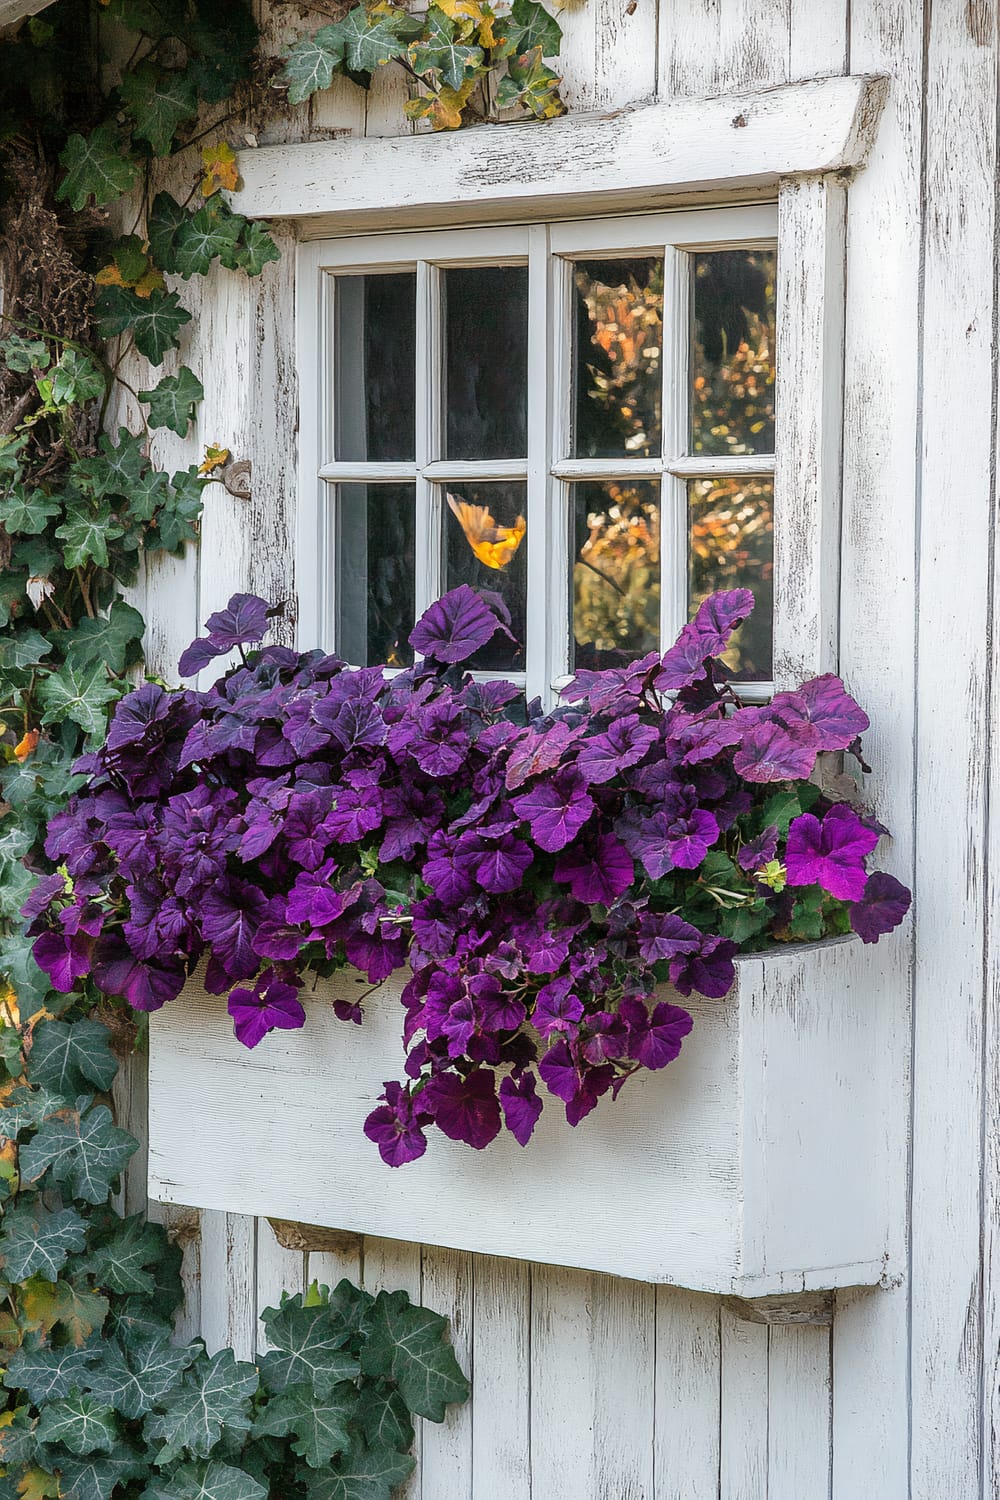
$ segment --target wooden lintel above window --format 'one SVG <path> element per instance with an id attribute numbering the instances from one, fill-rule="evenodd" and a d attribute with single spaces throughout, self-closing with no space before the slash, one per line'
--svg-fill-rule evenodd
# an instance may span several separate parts
<path id="1" fill-rule="evenodd" d="M 885 92 L 885 80 L 871 75 L 822 78 L 755 91 L 645 105 L 600 115 L 573 114 L 553 122 L 487 125 L 450 133 L 374 139 L 352 138 L 242 150 L 238 155 L 243 187 L 232 203 L 249 218 L 294 218 L 307 238 L 366 229 L 533 219 L 674 206 L 707 194 L 715 198 L 772 191 L 782 178 L 849 171 L 862 167 L 876 130 Z"/>

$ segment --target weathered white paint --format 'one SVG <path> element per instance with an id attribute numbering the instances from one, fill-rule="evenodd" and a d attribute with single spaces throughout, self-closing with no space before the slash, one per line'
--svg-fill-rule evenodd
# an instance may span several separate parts
<path id="1" fill-rule="evenodd" d="M 737 961 L 738 982 L 726 1001 L 689 1000 L 696 1024 L 677 1061 L 658 1074 L 638 1075 L 615 1104 L 605 1103 L 569 1134 L 556 1104 L 546 1110 L 526 1151 L 504 1133 L 483 1156 L 436 1136 L 424 1157 L 402 1169 L 388 1168 L 364 1141 L 362 1126 L 387 1079 L 400 1071 L 400 980 L 388 982 L 365 1002 L 366 1021 L 358 1028 L 337 1021 L 328 1005 L 333 996 L 358 994 L 359 978 L 323 983 L 307 1001 L 307 1025 L 298 1032 L 276 1032 L 250 1053 L 235 1040 L 224 1000 L 191 983 L 182 997 L 150 1018 L 150 1195 L 155 1199 L 241 1214 L 266 1214 L 363 1233 L 605 1271 L 699 1289 L 755 1295 L 878 1282 L 884 1274 L 887 1234 L 879 1180 L 855 1164 L 882 1165 L 883 1077 L 872 1041 L 879 1025 L 866 991 L 881 971 L 880 952 L 849 941 L 787 950 Z M 178 1115 L 198 1124 L 190 1133 L 176 1131 Z"/>
<path id="2" fill-rule="evenodd" d="M 55 0 L 0 0 L 0 29 L 12 25 L 20 20 L 37 14 L 52 4 Z"/>
<path id="3" fill-rule="evenodd" d="M 681 194 L 729 194 L 774 187 L 780 177 L 861 167 L 875 134 L 884 90 L 881 79 L 850 75 L 707 100 L 659 104 L 597 116 L 571 117 L 545 124 L 482 126 L 451 135 L 398 136 L 378 141 L 354 138 L 240 151 L 238 160 L 243 189 L 232 196 L 233 206 L 252 218 L 295 218 L 309 236 L 390 226 L 402 220 L 411 227 L 502 219 L 549 218 L 572 211 L 599 212 L 664 206 Z"/>

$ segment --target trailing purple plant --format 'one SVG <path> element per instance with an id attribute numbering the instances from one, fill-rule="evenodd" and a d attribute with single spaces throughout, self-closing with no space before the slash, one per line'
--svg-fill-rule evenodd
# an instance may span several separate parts
<path id="1" fill-rule="evenodd" d="M 241 661 L 207 690 L 170 690 L 149 682 L 117 704 L 105 745 L 76 766 L 87 782 L 49 828 L 47 851 L 59 872 L 41 880 L 26 906 L 37 961 L 63 992 L 89 984 L 146 1012 L 173 1000 L 202 959 L 206 988 L 227 997 L 237 1036 L 253 1048 L 273 1029 L 301 1027 L 305 977 L 354 965 L 374 986 L 408 964 L 411 972 L 402 992 L 405 1080 L 388 1083 L 364 1130 L 391 1166 L 420 1157 L 429 1125 L 480 1150 L 506 1128 L 525 1146 L 550 1093 L 573 1126 L 640 1069 L 660 1069 L 676 1058 L 693 1022 L 677 997 L 728 993 L 738 952 L 853 933 L 872 943 L 902 922 L 911 895 L 893 876 L 866 868 L 884 827 L 811 778 L 824 752 L 859 753 L 868 718 L 834 675 L 823 675 L 758 707 L 740 702 L 719 659 L 754 602 L 746 589 L 712 595 L 669 650 L 616 669 L 578 673 L 550 714 L 505 681 L 474 681 L 461 666 L 505 624 L 466 586 L 433 605 L 412 631 L 419 664 L 401 673 L 351 668 L 334 656 L 262 645 L 271 611 L 256 597 L 236 595 L 180 660 L 185 676 L 236 650 Z M 336 1002 L 341 1020 L 361 1023 L 362 1004 Z"/>

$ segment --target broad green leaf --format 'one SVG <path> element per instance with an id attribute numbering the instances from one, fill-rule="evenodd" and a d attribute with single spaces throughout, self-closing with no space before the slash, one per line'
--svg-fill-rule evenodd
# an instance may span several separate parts
<path id="1" fill-rule="evenodd" d="M 152 1413 L 146 1420 L 144 1429 L 147 1440 L 164 1443 L 155 1460 L 160 1467 L 172 1462 L 185 1451 L 195 1458 L 207 1458 L 220 1437 L 223 1428 L 241 1432 L 250 1431 L 249 1406 L 259 1386 L 258 1372 L 253 1365 L 237 1362 L 231 1350 L 224 1349 L 186 1373 L 181 1389 L 170 1396 L 162 1413 Z"/>
<path id="2" fill-rule="evenodd" d="M 99 501 L 112 494 L 130 498 L 135 485 L 150 465 L 142 450 L 144 439 L 133 435 L 124 427 L 120 427 L 116 444 L 107 433 L 101 436 L 98 455 L 76 462 L 71 471 L 73 481 Z"/>
<path id="3" fill-rule="evenodd" d="M 34 1421 L 26 1406 L 22 1405 L 13 1411 L 4 1412 L 0 1417 L 0 1462 L 7 1466 L 29 1463 L 37 1454 L 37 1444 L 34 1437 Z"/>
<path id="4" fill-rule="evenodd" d="M 261 1378 L 270 1390 L 278 1392 L 304 1382 L 311 1384 L 319 1397 L 327 1397 L 339 1382 L 354 1379 L 361 1367 L 356 1359 L 343 1348 L 349 1335 L 344 1326 L 333 1323 L 328 1305 L 303 1307 L 299 1296 L 287 1300 L 279 1310 L 267 1309 L 262 1315 L 268 1339 L 273 1346 L 261 1359 Z"/>
<path id="5" fill-rule="evenodd" d="M 43 381 L 38 382 L 40 391 L 44 384 L 53 405 L 59 408 L 80 405 L 103 396 L 107 385 L 106 376 L 93 361 L 87 358 L 74 349 L 65 349 L 56 365 L 52 367 Z"/>
<path id="6" fill-rule="evenodd" d="M 38 488 L 30 490 L 20 483 L 15 483 L 0 501 L 0 522 L 9 534 L 37 535 L 42 533 L 51 519 L 60 513 L 61 507 L 58 501 Z"/>
<path id="7" fill-rule="evenodd" d="M 142 1500 L 268 1500 L 268 1491 L 249 1474 L 219 1461 L 185 1464 L 170 1476 L 154 1479 L 143 1494 Z"/>
<path id="8" fill-rule="evenodd" d="M 192 1362 L 191 1348 L 173 1346 L 167 1333 L 160 1333 L 127 1346 L 115 1340 L 104 1346 L 100 1363 L 87 1371 L 85 1384 L 94 1396 L 114 1408 L 128 1420 L 137 1420 L 166 1399 L 180 1384 L 186 1367 Z"/>
<path id="9" fill-rule="evenodd" d="M 26 570 L 20 571 L 9 569 L 0 573 L 0 628 L 7 626 L 12 618 L 17 618 L 25 613 L 28 604 L 26 589 L 29 575 Z"/>
<path id="10" fill-rule="evenodd" d="M 86 1270 L 103 1289 L 120 1294 L 139 1292 L 150 1294 L 155 1290 L 155 1279 L 148 1267 L 154 1266 L 166 1250 L 166 1236 L 161 1227 L 147 1222 L 143 1213 L 115 1221 L 112 1233 L 90 1253 L 85 1264 Z"/>
<path id="11" fill-rule="evenodd" d="M 428 11 L 424 29 L 420 37 L 409 48 L 410 61 L 415 71 L 422 74 L 432 70 L 439 70 L 443 83 L 454 89 L 460 89 L 467 76 L 474 73 L 483 60 L 482 48 L 458 41 L 458 27 L 442 10 L 432 5 Z"/>
<path id="12" fill-rule="evenodd" d="M 36 1027 L 30 1057 L 30 1078 L 32 1082 L 60 1093 L 73 1095 L 96 1088 L 101 1091 L 109 1090 L 118 1070 L 118 1063 L 110 1049 L 110 1032 L 102 1023 L 81 1017 L 73 1022 L 47 1021 Z"/>
<path id="13" fill-rule="evenodd" d="M 175 236 L 173 257 L 175 270 L 186 279 L 195 274 L 206 275 L 215 257 L 219 256 L 230 263 L 243 223 L 241 217 L 232 213 L 223 199 L 214 198 L 180 226 Z"/>
<path id="14" fill-rule="evenodd" d="M 191 313 L 180 304 L 178 294 L 153 291 L 148 298 L 142 298 L 130 289 L 112 285 L 102 288 L 97 302 L 99 331 L 105 339 L 131 330 L 137 350 L 154 364 L 160 364 L 167 351 L 179 346 L 178 330 L 191 320 Z"/>
<path id="15" fill-rule="evenodd" d="M 68 1101 L 62 1096 L 40 1088 L 18 1087 L 12 1091 L 0 1111 L 0 1137 L 14 1139 L 23 1130 L 40 1126 L 43 1122 L 61 1110 L 69 1107 Z"/>
<path id="16" fill-rule="evenodd" d="M 394 1381 L 410 1411 L 435 1421 L 443 1421 L 447 1404 L 466 1401 L 469 1394 L 469 1384 L 458 1364 L 451 1346 L 444 1339 L 448 1319 L 422 1307 L 413 1306 L 404 1290 L 391 1293 L 382 1291 L 366 1316 L 364 1327 L 368 1335 L 361 1354 L 361 1367 L 364 1374 Z"/>
<path id="17" fill-rule="evenodd" d="M 200 382 L 189 368 L 183 365 L 177 375 L 163 378 L 154 390 L 138 392 L 139 400 L 150 406 L 149 421 L 153 427 L 167 427 L 185 437 L 194 414 L 194 406 L 204 397 L 204 390 Z"/>
<path id="18" fill-rule="evenodd" d="M 286 56 L 284 77 L 289 86 L 288 97 L 290 103 L 298 104 L 316 92 L 327 89 L 331 84 L 334 71 L 340 68 L 344 60 L 344 41 L 339 23 L 333 23 L 300 38 Z"/>
<path id="19" fill-rule="evenodd" d="M 18 569 L 25 569 L 30 577 L 49 576 L 61 560 L 60 556 L 43 536 L 25 536 L 17 540 L 13 548 L 11 558 L 11 567 Z"/>
<path id="20" fill-rule="evenodd" d="M 63 1487 L 61 1493 L 69 1500 L 109 1500 L 122 1493 L 121 1487 L 131 1479 L 143 1477 L 148 1471 L 148 1463 L 128 1447 L 124 1440 L 119 1439 L 113 1452 L 80 1458 L 67 1454 L 57 1453 L 58 1465 Z"/>
<path id="21" fill-rule="evenodd" d="M 87 1387 L 90 1367 L 99 1356 L 99 1349 L 94 1347 L 75 1348 L 71 1346 L 53 1347 L 23 1348 L 15 1352 L 10 1358 L 3 1376 L 3 1384 L 9 1391 L 24 1391 L 33 1404 L 40 1407 L 44 1403 L 62 1398 Z"/>
<path id="22" fill-rule="evenodd" d="M 25 627 L 0 637 L 0 670 L 18 670 L 36 665 L 46 656 L 50 654 L 53 648 L 52 642 L 48 640 L 39 632 L 29 627 Z"/>
<path id="23" fill-rule="evenodd" d="M 268 226 L 261 221 L 246 222 L 239 240 L 234 257 L 236 266 L 249 276 L 254 277 L 260 274 L 266 264 L 281 259 L 281 253 L 268 230 Z"/>
<path id="24" fill-rule="evenodd" d="M 33 841 L 31 831 L 12 819 L 8 827 L 0 823 L 0 871 L 6 875 L 11 867 L 17 865 L 30 848 Z"/>
<path id="25" fill-rule="evenodd" d="M 69 1117 L 46 1120 L 33 1138 L 20 1148 L 19 1159 L 23 1180 L 36 1181 L 47 1170 L 51 1175 L 50 1180 L 66 1185 L 74 1196 L 93 1204 L 103 1203 L 109 1195 L 112 1181 L 139 1146 L 135 1139 L 114 1125 L 110 1112 L 104 1105 L 97 1105 L 80 1114 L 71 1110 Z"/>
<path id="26" fill-rule="evenodd" d="M 299 1472 L 300 1482 L 305 1483 L 308 1500 L 392 1500 L 392 1491 L 409 1477 L 414 1467 L 414 1459 L 409 1454 L 400 1454 L 386 1447 L 370 1451 L 365 1449 L 360 1440 L 356 1440 L 348 1454 L 336 1461 L 333 1472 L 311 1473 L 305 1470 Z"/>
<path id="27" fill-rule="evenodd" d="M 56 192 L 57 199 L 68 200 L 73 210 L 81 210 L 91 198 L 97 206 L 115 201 L 131 190 L 136 183 L 140 170 L 139 162 L 121 153 L 125 144 L 117 124 L 108 119 L 87 136 L 72 134 L 59 160 L 67 172 Z"/>
<path id="28" fill-rule="evenodd" d="M 207 480 L 198 474 L 197 467 L 192 465 L 188 470 L 175 473 L 172 478 L 170 494 L 156 517 L 156 528 L 160 545 L 167 551 L 176 553 L 186 542 L 197 538 L 197 523 L 201 517 L 203 506 L 203 493 Z M 152 548 L 156 543 L 152 536 L 146 546 Z"/>
<path id="29" fill-rule="evenodd" d="M 178 126 L 193 117 L 197 110 L 197 96 L 195 87 L 186 71 L 168 73 L 150 61 L 143 61 L 132 71 L 123 76 L 119 87 L 127 109 L 135 123 L 135 135 L 148 142 L 157 156 L 168 156 Z"/>
<path id="30" fill-rule="evenodd" d="M 176 237 L 180 228 L 188 222 L 189 214 L 185 207 L 169 193 L 161 192 L 156 195 L 147 220 L 147 230 L 150 246 L 150 252 L 157 266 L 167 272 L 176 272 L 175 253 Z"/>
<path id="31" fill-rule="evenodd" d="M 130 490 L 128 497 L 128 512 L 136 521 L 147 522 L 152 520 L 158 509 L 169 502 L 169 481 L 165 473 L 157 469 L 149 468 Z"/>
<path id="32" fill-rule="evenodd" d="M 541 48 L 535 47 L 528 52 L 510 57 L 508 64 L 508 75 L 501 79 L 497 92 L 497 103 L 502 108 L 518 105 L 540 119 L 554 118 L 565 113 L 565 106 L 558 92 L 560 77 L 542 61 Z"/>
<path id="33" fill-rule="evenodd" d="M 0 435 L 0 487 L 5 493 L 11 481 L 17 479 L 21 476 L 23 452 L 27 439 L 25 434 L 15 434 L 13 435 Z"/>
<path id="34" fill-rule="evenodd" d="M 498 50 L 498 56 L 505 57 L 517 54 L 525 54 L 538 46 L 543 57 L 553 57 L 559 54 L 562 37 L 561 29 L 555 18 L 536 0 L 515 0 L 508 18 L 499 19 L 496 28 L 504 34 L 504 42 Z"/>
<path id="35" fill-rule="evenodd" d="M 48 368 L 50 357 L 48 346 L 44 341 L 33 338 L 27 338 L 17 334 L 11 334 L 0 343 L 0 356 L 11 370 L 20 373 L 28 373 L 34 370 L 44 370 Z"/>
<path id="36" fill-rule="evenodd" d="M 77 668 L 86 668 L 100 663 L 119 675 L 142 656 L 138 643 L 141 639 L 145 629 L 142 614 L 120 599 L 114 602 L 108 617 L 82 618 L 73 631 L 53 632 L 53 637 L 67 656 L 70 663 Z"/>
<path id="37" fill-rule="evenodd" d="M 358 1419 L 369 1449 L 388 1447 L 405 1452 L 411 1447 L 414 1439 L 414 1429 L 407 1406 L 397 1391 L 390 1389 L 381 1390 L 368 1385 L 358 1411 Z"/>
<path id="38" fill-rule="evenodd" d="M 387 7 L 370 13 L 364 5 L 358 5 L 339 23 L 347 67 L 354 72 L 370 72 L 400 56 L 406 51 L 408 41 L 422 29 L 421 22 L 410 16 L 404 11 Z"/>
<path id="39" fill-rule="evenodd" d="M 42 1408 L 36 1430 L 36 1437 L 39 1443 L 60 1443 L 76 1455 L 112 1451 L 120 1440 L 113 1409 L 102 1404 L 90 1395 L 77 1394 L 59 1401 L 48 1403 Z"/>
<path id="40" fill-rule="evenodd" d="M 38 1276 L 22 1284 L 20 1300 L 24 1326 L 30 1331 L 39 1333 L 46 1337 L 58 1326 L 63 1330 L 77 1348 L 82 1348 L 103 1323 L 108 1311 L 108 1299 L 96 1292 L 74 1286 L 63 1280 L 51 1284 Z"/>
<path id="41" fill-rule="evenodd" d="M 17 1485 L 18 1500 L 58 1500 L 62 1492 L 59 1481 L 54 1473 L 44 1470 L 33 1464 L 22 1473 Z"/>
<path id="42" fill-rule="evenodd" d="M 349 1422 L 358 1410 L 359 1401 L 358 1390 L 352 1381 L 337 1383 L 328 1396 L 320 1397 L 309 1382 L 292 1386 L 269 1400 L 254 1428 L 255 1435 L 282 1437 L 293 1434 L 293 1450 L 312 1468 L 321 1468 L 337 1454 L 345 1451 L 350 1444 Z"/>
<path id="43" fill-rule="evenodd" d="M 69 1255 L 83 1250 L 86 1239 L 86 1222 L 76 1210 L 70 1207 L 54 1211 L 46 1210 L 36 1197 L 7 1208 L 0 1222 L 0 1256 L 6 1278 L 13 1282 L 24 1281 L 36 1274 L 53 1283 L 65 1265 Z"/>
<path id="44" fill-rule="evenodd" d="M 57 672 L 46 677 L 39 687 L 39 700 L 45 710 L 42 720 L 43 725 L 69 721 L 75 723 L 88 735 L 95 735 L 103 730 L 107 719 L 107 705 L 120 697 L 120 688 L 108 682 L 105 668 L 99 663 L 92 668 L 77 667 L 68 663 Z"/>
<path id="45" fill-rule="evenodd" d="M 88 561 L 94 561 L 100 568 L 108 565 L 108 542 L 122 536 L 123 530 L 106 502 L 99 502 L 95 507 L 85 503 L 67 507 L 65 520 L 55 531 L 56 537 L 63 541 L 65 565 L 70 568 L 85 566 Z"/>
<path id="46" fill-rule="evenodd" d="M 0 972 L 9 980 L 23 1005 L 27 1002 L 33 1009 L 45 1001 L 51 989 L 48 977 L 40 970 L 33 957 L 32 942 L 19 933 L 9 935 L 0 941 Z M 4 796 L 8 801 L 11 797 L 11 780 L 4 778 Z M 15 771 L 19 777 L 29 771 L 26 766 L 18 766 Z"/>

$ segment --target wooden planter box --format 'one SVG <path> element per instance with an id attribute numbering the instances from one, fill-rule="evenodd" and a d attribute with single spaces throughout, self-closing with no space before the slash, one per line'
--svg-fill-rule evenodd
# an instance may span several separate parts
<path id="1" fill-rule="evenodd" d="M 361 1128 L 386 1079 L 403 1076 L 397 981 L 369 997 L 362 1028 L 335 1020 L 328 1000 L 359 987 L 353 972 L 323 986 L 307 1004 L 307 1025 L 298 1032 L 275 1032 L 250 1052 L 235 1040 L 223 997 L 209 996 L 195 984 L 151 1018 L 149 1192 L 160 1201 L 272 1217 L 392 1238 L 584 1268 L 711 1292 L 755 1296 L 877 1283 L 885 1271 L 884 1107 L 887 1093 L 879 993 L 891 946 L 839 941 L 739 959 L 737 984 L 723 1001 L 685 1000 L 696 1021 L 679 1059 L 660 1072 L 634 1077 L 616 1102 L 606 1098 L 574 1131 L 566 1125 L 559 1101 L 549 1099 L 530 1145 L 522 1150 L 507 1133 L 481 1154 L 431 1131 L 426 1156 L 399 1170 L 385 1166 Z"/>

